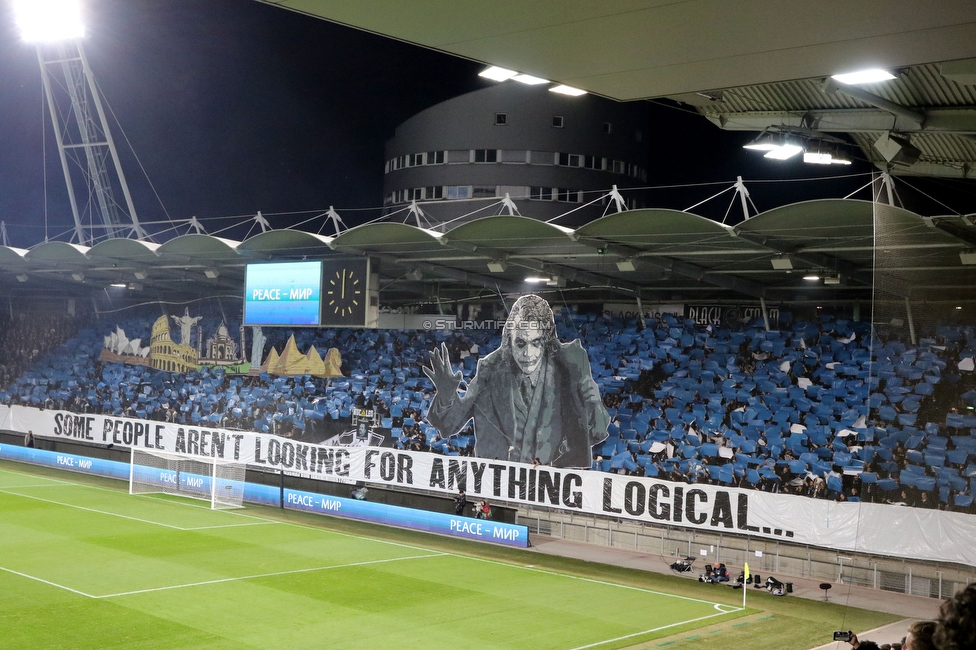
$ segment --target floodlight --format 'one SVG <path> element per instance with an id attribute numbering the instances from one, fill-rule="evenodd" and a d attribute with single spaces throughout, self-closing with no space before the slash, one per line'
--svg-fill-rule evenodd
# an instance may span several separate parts
<path id="1" fill-rule="evenodd" d="M 79 282 L 83 282 L 85 278 L 85 277 L 84 273 L 80 272 L 75 272 L 71 274 L 71 276 L 75 281 Z"/>
<path id="2" fill-rule="evenodd" d="M 204 274 L 207 278 L 212 279 L 216 279 L 219 275 L 219 271 L 215 268 L 209 268 L 204 270 Z"/>
<path id="3" fill-rule="evenodd" d="M 517 72 L 496 66 L 491 66 L 479 73 L 479 76 L 496 81 L 504 81 L 512 78 L 519 74 Z"/>
<path id="4" fill-rule="evenodd" d="M 28 275 L 26 274 L 19 274 L 15 276 L 19 283 L 20 282 L 23 283 L 28 281 Z"/>
<path id="5" fill-rule="evenodd" d="M 868 69 L 849 73 L 834 75 L 830 78 L 842 83 L 852 85 L 868 83 L 872 83 L 894 79 L 895 75 L 883 69 Z"/>
<path id="6" fill-rule="evenodd" d="M 552 92 L 563 94 L 571 96 L 578 96 L 582 95 L 587 94 L 586 91 L 561 84 L 561 85 L 556 86 L 549 89 Z"/>
<path id="7" fill-rule="evenodd" d="M 976 265 L 976 251 L 963 251 L 959 253 L 961 264 L 966 265 Z"/>
<path id="8" fill-rule="evenodd" d="M 86 35 L 82 21 L 80 0 L 14 0 L 14 9 L 15 19 L 23 40 L 30 43 L 53 42 L 81 38 Z"/>
<path id="9" fill-rule="evenodd" d="M 128 289 L 133 290 L 140 291 L 144 289 L 144 287 L 143 283 L 136 282 L 132 282 L 128 284 Z"/>
<path id="10" fill-rule="evenodd" d="M 415 281 L 419 281 L 423 279 L 423 275 L 422 271 L 418 269 L 413 269 L 415 270 L 410 271 L 406 274 L 406 278 Z"/>
<path id="11" fill-rule="evenodd" d="M 128 285 L 125 283 L 113 283 L 109 286 L 116 288 L 127 288 Z"/>
<path id="12" fill-rule="evenodd" d="M 493 273 L 500 273 L 505 271 L 507 267 L 507 263 L 503 260 L 492 260 L 487 263 L 488 270 Z"/>
<path id="13" fill-rule="evenodd" d="M 524 74 L 519 74 L 513 77 L 513 80 L 529 85 L 537 85 L 542 84 L 549 83 L 549 80 L 537 77 L 522 73 Z"/>
<path id="14" fill-rule="evenodd" d="M 527 276 L 524 281 L 527 283 L 534 284 L 549 282 L 550 278 L 546 277 L 534 276 Z"/>
<path id="15" fill-rule="evenodd" d="M 625 259 L 617 260 L 616 264 L 618 271 L 623 272 L 631 272 L 636 270 L 634 263 L 633 258 L 629 258 Z"/>
<path id="16" fill-rule="evenodd" d="M 785 160 L 791 158 L 803 151 L 803 147 L 793 144 L 784 144 L 777 149 L 768 151 L 763 157 L 778 160 Z"/>
<path id="17" fill-rule="evenodd" d="M 771 159 L 784 160 L 790 158 L 803 151 L 803 147 L 797 144 L 784 133 L 764 131 L 751 142 L 742 147 L 747 149 L 766 152 L 764 156 Z"/>
<path id="18" fill-rule="evenodd" d="M 148 278 L 148 272 L 143 270 L 139 270 L 134 272 L 134 277 L 139 280 L 144 280 Z"/>
<path id="19" fill-rule="evenodd" d="M 824 285 L 839 285 L 841 282 L 841 278 L 840 274 L 835 276 L 824 276 Z"/>
<path id="20" fill-rule="evenodd" d="M 820 142 L 816 151 L 805 151 L 803 159 L 805 163 L 829 165 L 834 164 L 848 165 L 852 164 L 850 159 L 840 151 L 839 147 L 830 143 Z"/>
<path id="21" fill-rule="evenodd" d="M 818 281 L 820 278 L 820 276 L 814 273 L 811 273 L 804 276 L 803 275 L 803 280 L 808 281 Z"/>
<path id="22" fill-rule="evenodd" d="M 813 164 L 819 164 L 830 165 L 832 162 L 832 156 L 830 153 L 816 152 L 804 152 L 803 159 L 804 163 Z"/>
<path id="23" fill-rule="evenodd" d="M 781 146 L 780 138 L 778 138 L 776 134 L 764 131 L 751 142 L 743 146 L 743 148 L 759 151 L 771 151 L 777 149 Z"/>
<path id="24" fill-rule="evenodd" d="M 771 265 L 774 270 L 793 270 L 792 258 L 787 255 L 771 258 Z"/>

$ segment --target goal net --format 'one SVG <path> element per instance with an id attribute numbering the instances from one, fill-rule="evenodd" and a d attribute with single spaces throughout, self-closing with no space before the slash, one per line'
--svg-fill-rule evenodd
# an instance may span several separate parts
<path id="1" fill-rule="evenodd" d="M 204 458 L 154 450 L 131 448 L 129 494 L 163 493 L 209 501 L 212 509 L 242 508 L 246 466 L 244 463 L 212 458 Z"/>

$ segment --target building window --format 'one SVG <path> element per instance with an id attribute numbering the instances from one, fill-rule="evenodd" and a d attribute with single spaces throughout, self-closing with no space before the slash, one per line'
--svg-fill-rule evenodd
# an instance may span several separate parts
<path id="1" fill-rule="evenodd" d="M 614 160 L 612 164 L 612 169 L 613 173 L 622 174 L 626 173 L 626 163 L 623 161 Z"/>
<path id="2" fill-rule="evenodd" d="M 425 188 L 425 198 L 430 199 L 439 199 L 443 198 L 443 186 L 431 186 Z"/>
<path id="3" fill-rule="evenodd" d="M 608 122 L 603 122 L 602 126 L 602 130 L 604 134 L 611 134 L 612 132 L 612 123 Z"/>
<path id="4" fill-rule="evenodd" d="M 423 188 L 412 188 L 414 189 L 407 190 L 408 194 L 408 198 L 411 200 L 423 200 Z"/>
<path id="5" fill-rule="evenodd" d="M 585 156 L 577 154 L 559 153 L 557 159 L 557 164 L 561 166 L 578 167 L 582 167 Z"/>
<path id="6" fill-rule="evenodd" d="M 495 149 L 478 149 L 474 151 L 474 162 L 479 163 L 493 163 L 497 162 L 497 155 L 498 151 Z"/>
<path id="7" fill-rule="evenodd" d="M 409 166 L 420 166 L 424 164 L 424 153 L 417 153 L 409 156 L 408 157 Z"/>
<path id="8" fill-rule="evenodd" d="M 447 199 L 465 199 L 470 198 L 470 186 L 446 186 L 447 194 Z"/>
<path id="9" fill-rule="evenodd" d="M 571 190 L 563 188 L 557 188 L 557 196 L 556 200 L 560 202 L 571 202 L 576 203 L 580 202 L 580 192 L 577 190 Z"/>
<path id="10" fill-rule="evenodd" d="M 495 118 L 494 125 L 507 125 L 507 113 L 495 113 Z"/>
<path id="11" fill-rule="evenodd" d="M 497 190 L 496 186 L 474 186 L 473 189 L 472 198 L 484 198 L 495 197 L 497 194 Z"/>
<path id="12" fill-rule="evenodd" d="M 553 196 L 552 188 L 546 187 L 530 187 L 530 200 L 540 200 L 551 201 Z"/>
<path id="13" fill-rule="evenodd" d="M 639 130 L 635 132 L 635 141 L 638 142 L 642 142 L 642 131 Z"/>
<path id="14" fill-rule="evenodd" d="M 426 157 L 425 164 L 429 165 L 436 164 L 443 164 L 445 159 L 445 153 L 442 149 L 441 151 L 431 151 L 426 153 Z"/>
<path id="15" fill-rule="evenodd" d="M 563 116 L 557 115 L 552 115 L 552 127 L 557 128 L 563 128 L 564 122 Z"/>

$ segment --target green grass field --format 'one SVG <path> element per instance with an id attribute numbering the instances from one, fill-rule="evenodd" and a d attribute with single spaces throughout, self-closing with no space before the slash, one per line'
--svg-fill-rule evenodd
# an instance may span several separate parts
<path id="1" fill-rule="evenodd" d="M 756 632 L 766 635 L 762 647 L 807 648 L 824 642 L 839 613 L 836 606 L 750 594 L 749 610 L 741 611 L 741 592 L 676 578 L 316 516 L 257 507 L 231 511 L 211 511 L 203 502 L 158 496 L 128 496 L 122 483 L 4 462 L 0 464 L 0 648 L 563 648 L 686 647 L 756 648 Z M 896 617 L 845 609 L 847 627 L 865 630 Z"/>

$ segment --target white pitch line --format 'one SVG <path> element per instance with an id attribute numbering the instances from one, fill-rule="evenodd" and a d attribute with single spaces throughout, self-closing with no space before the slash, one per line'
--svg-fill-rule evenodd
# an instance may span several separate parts
<path id="1" fill-rule="evenodd" d="M 265 521 L 258 521 L 246 523 L 213 525 L 182 528 L 181 530 L 188 531 L 193 531 L 228 528 L 243 527 L 267 525 L 275 525 L 279 523 L 271 520 Z"/>
<path id="2" fill-rule="evenodd" d="M 121 518 L 164 527 L 177 530 L 184 531 L 188 529 L 177 526 L 130 516 L 67 503 L 8 491 L 0 488 L 0 493 L 3 493 L 28 499 L 54 504 L 109 516 L 112 516 Z"/>
<path id="3" fill-rule="evenodd" d="M 365 561 L 338 565 L 323 566 L 244 576 L 224 578 L 205 581 L 160 587 L 96 596 L 91 597 L 98 599 L 110 598 L 177 589 L 261 578 L 328 570 L 348 568 L 360 566 L 394 562 L 406 560 L 436 557 L 447 555 L 446 553 L 434 553 L 434 554 Z"/>
<path id="4" fill-rule="evenodd" d="M 667 629 L 697 622 L 733 612 L 721 612 L 723 613 L 713 614 L 697 618 L 674 623 L 634 633 L 581 646 L 571 649 L 574 650 L 583 650 L 635 637 L 660 631 Z"/>
<path id="5" fill-rule="evenodd" d="M 21 485 L 8 485 L 0 486 L 0 489 L 17 489 L 30 488 L 53 487 L 61 487 L 54 484 L 49 483 L 45 484 Z"/>
<path id="6" fill-rule="evenodd" d="M 537 568 L 533 566 L 522 565 L 483 558 L 458 554 L 451 554 L 460 557 L 464 557 L 472 560 L 494 564 L 502 566 L 573 579 L 591 583 L 637 591 L 644 593 L 711 605 L 716 606 L 723 605 L 722 603 L 673 594 L 630 585 L 612 582 L 544 569 Z M 740 607 L 730 611 L 740 611 Z"/>
<path id="7" fill-rule="evenodd" d="M 60 487 L 65 485 L 118 494 L 123 494 L 120 490 L 60 479 L 49 478 L 50 483 L 27 486 L 2 486 L 6 489 L 22 487 Z M 154 499 L 158 495 L 150 494 L 143 495 L 129 495 L 139 498 L 149 498 L 159 502 L 181 507 L 186 507 L 204 510 L 211 510 L 211 508 L 193 503 L 162 499 Z M 246 513 L 224 510 L 223 514 L 244 518 L 273 522 L 274 520 Z M 0 469 L 0 474 L 6 473 L 37 478 L 34 474 L 6 469 Z"/>
<path id="8" fill-rule="evenodd" d="M 57 588 L 71 592 L 88 598 L 97 599 L 98 597 L 86 593 L 60 584 L 56 583 L 34 576 L 27 574 L 3 567 L 0 567 L 0 571 L 3 571 L 22 577 L 49 585 Z"/>

